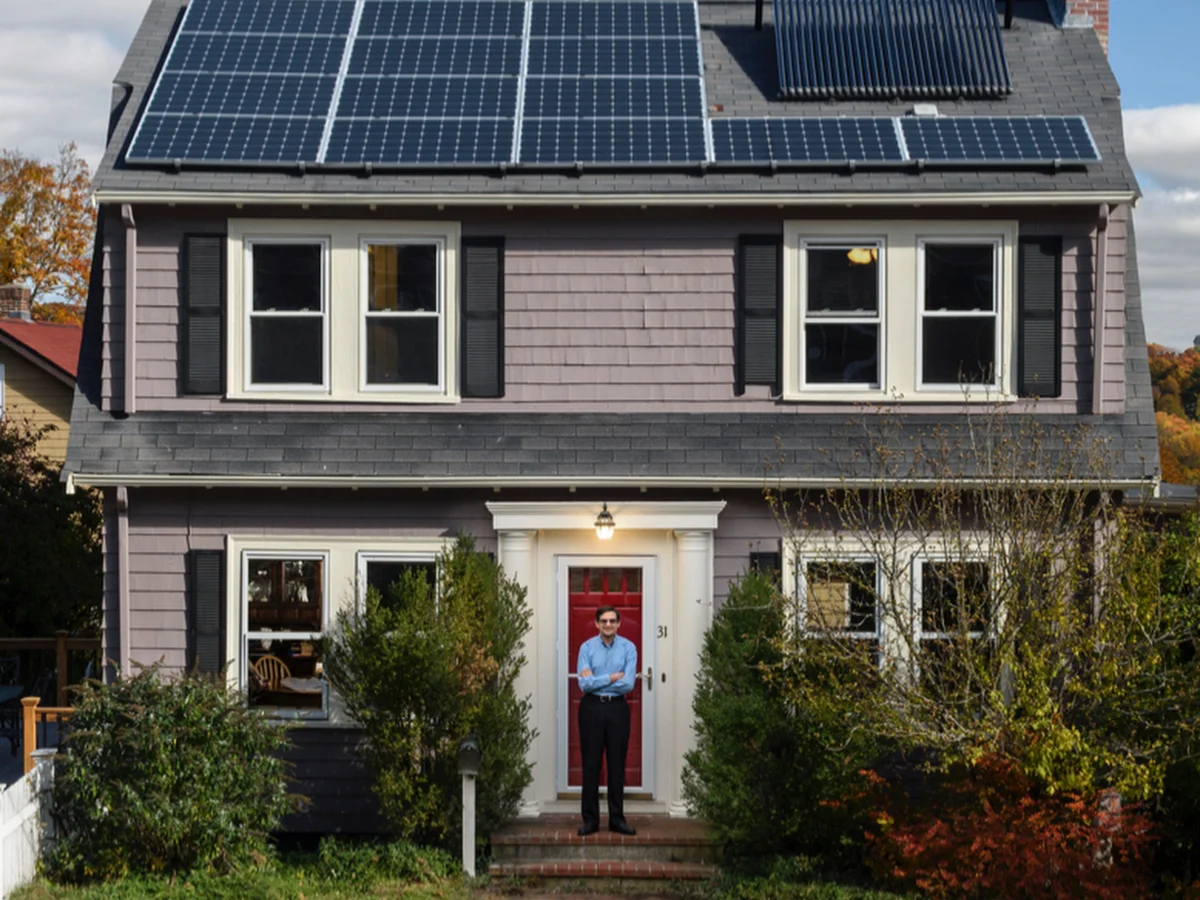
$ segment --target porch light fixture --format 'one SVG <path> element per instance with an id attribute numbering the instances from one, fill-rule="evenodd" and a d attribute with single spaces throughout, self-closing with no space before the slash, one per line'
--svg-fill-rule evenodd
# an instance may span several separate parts
<path id="1" fill-rule="evenodd" d="M 611 539 L 615 531 L 615 522 L 614 518 L 607 508 L 607 503 L 605 502 L 602 510 L 595 521 L 595 526 L 597 537 L 602 540 L 606 540 Z"/>

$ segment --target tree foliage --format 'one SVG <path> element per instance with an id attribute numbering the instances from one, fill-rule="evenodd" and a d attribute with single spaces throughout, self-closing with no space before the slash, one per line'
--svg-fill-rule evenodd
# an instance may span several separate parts
<path id="1" fill-rule="evenodd" d="M 483 756 L 478 780 L 477 817 L 481 839 L 516 814 L 522 792 L 532 779 L 526 754 L 534 735 L 528 724 L 529 700 L 516 695 L 515 680 L 525 660 L 520 646 L 530 624 L 524 589 L 487 555 L 476 550 L 470 537 L 462 537 L 438 559 L 436 585 L 431 589 L 422 573 L 414 571 L 390 587 L 386 596 L 370 589 L 363 613 L 343 613 L 325 644 L 325 672 L 355 721 L 363 726 L 376 792 L 390 826 L 398 837 L 448 847 L 456 846 L 461 826 L 461 782 L 456 759 L 458 742 L 471 732 L 477 736 Z"/>
<path id="2" fill-rule="evenodd" d="M 90 175 L 86 161 L 78 157 L 74 143 L 63 146 L 57 160 L 46 162 L 22 156 L 14 151 L 0 150 L 0 284 L 27 283 L 32 289 L 35 319 L 57 322 L 79 322 L 82 318 L 82 305 L 87 296 L 96 214 L 90 200 Z M 66 302 L 48 299 L 52 294 L 66 298 Z"/>
<path id="3" fill-rule="evenodd" d="M 870 558 L 881 576 L 853 587 L 875 611 L 877 653 L 863 653 L 864 641 L 849 634 L 837 610 L 800 591 L 795 615 L 805 626 L 787 634 L 782 645 L 781 678 L 821 661 L 844 682 L 873 686 L 872 695 L 827 691 L 823 679 L 787 678 L 797 704 L 856 705 L 853 714 L 866 728 L 903 748 L 924 753 L 941 770 L 994 758 L 1047 794 L 1117 788 L 1127 800 L 1157 796 L 1172 762 L 1200 752 L 1200 670 L 1190 648 L 1200 629 L 1195 543 L 1172 532 L 1195 527 L 1185 520 L 1162 531 L 1103 487 L 1111 465 L 1106 447 L 1082 428 L 1070 434 L 1045 432 L 1034 422 L 996 412 L 979 418 L 965 434 L 931 433 L 902 453 L 903 439 L 886 420 L 869 423 L 872 451 L 858 461 L 857 478 L 868 475 L 879 488 L 773 494 L 798 560 Z M 970 483 L 952 476 L 965 469 L 983 475 Z"/>
<path id="4" fill-rule="evenodd" d="M 1177 353 L 1156 344 L 1150 344 L 1148 349 L 1160 448 L 1162 479 L 1168 483 L 1200 485 L 1200 424 L 1197 406 L 1200 401 L 1200 349 L 1192 348 Z"/>
<path id="5" fill-rule="evenodd" d="M 269 837 L 294 804 L 286 792 L 285 765 L 278 753 L 287 742 L 282 728 L 245 708 L 244 698 L 221 680 L 198 676 L 164 679 L 155 665 L 107 686 L 86 683 L 76 697 L 76 710 L 57 765 L 52 805 L 59 830 L 48 865 L 57 877 L 70 881 L 109 880 L 134 873 L 220 871 L 261 863 L 270 850 Z"/>
<path id="6" fill-rule="evenodd" d="M 1 419 L 0 424 L 0 600 L 5 612 L 0 618 L 0 636 L 50 636 L 56 629 L 95 630 L 99 624 L 102 588 L 101 553 L 101 508 L 98 495 L 83 488 L 68 496 L 60 479 L 60 465 L 38 454 L 37 443 L 50 426 L 36 429 L 14 419 Z"/>

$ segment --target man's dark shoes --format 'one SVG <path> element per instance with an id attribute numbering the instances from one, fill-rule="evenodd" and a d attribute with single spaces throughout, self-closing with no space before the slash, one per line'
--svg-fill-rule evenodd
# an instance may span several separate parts
<path id="1" fill-rule="evenodd" d="M 597 833 L 599 829 L 598 825 L 594 823 L 586 823 L 578 829 L 578 835 L 582 837 Z"/>
<path id="2" fill-rule="evenodd" d="M 616 833 L 629 836 L 636 835 L 636 830 L 628 825 L 624 819 L 619 820 L 610 821 L 609 830 Z"/>

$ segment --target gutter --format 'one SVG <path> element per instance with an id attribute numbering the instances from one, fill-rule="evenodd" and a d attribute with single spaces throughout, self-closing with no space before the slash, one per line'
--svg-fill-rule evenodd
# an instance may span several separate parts
<path id="1" fill-rule="evenodd" d="M 668 208 L 773 206 L 778 208 L 880 206 L 915 207 L 1058 206 L 1135 205 L 1138 194 L 1134 191 L 1102 192 L 1081 191 L 930 193 L 897 193 L 875 192 L 798 194 L 785 192 L 665 194 L 659 193 L 602 194 L 554 193 L 458 193 L 436 194 L 297 192 L 212 192 L 99 188 L 93 194 L 99 204 L 155 204 L 197 206 L 213 205 L 256 206 L 342 206 L 379 208 L 396 207 L 562 207 L 657 207 Z"/>
<path id="2" fill-rule="evenodd" d="M 77 486 L 101 488 L 119 486 L 144 488 L 199 487 L 210 488 L 268 488 L 282 490 L 312 488 L 347 489 L 351 490 L 401 488 L 439 489 L 490 488 L 494 490 L 557 487 L 573 490 L 577 488 L 688 488 L 718 490 L 723 488 L 758 489 L 776 487 L 789 489 L 868 488 L 898 487 L 920 489 L 953 483 L 965 487 L 981 487 L 995 484 L 998 479 L 977 477 L 960 479 L 896 478 L 789 478 L 698 476 L 563 476 L 541 477 L 491 476 L 464 477 L 442 476 L 226 475 L 107 474 L 79 472 L 67 475 L 67 492 L 73 494 Z M 1154 486 L 1154 477 L 1107 481 L 1093 479 L 1021 478 L 1018 486 L 1039 487 L 1067 486 L 1109 490 L 1133 490 Z"/>

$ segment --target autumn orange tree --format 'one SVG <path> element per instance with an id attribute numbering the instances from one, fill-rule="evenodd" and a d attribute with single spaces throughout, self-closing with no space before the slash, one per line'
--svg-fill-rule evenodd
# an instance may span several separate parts
<path id="1" fill-rule="evenodd" d="M 1149 344 L 1148 351 L 1158 430 L 1162 479 L 1171 483 L 1200 485 L 1200 420 L 1200 350 L 1195 347 L 1176 352 L 1156 344 Z"/>
<path id="2" fill-rule="evenodd" d="M 79 157 L 74 143 L 63 146 L 57 159 L 48 162 L 26 157 L 15 151 L 0 149 L 0 284 L 21 283 L 32 287 L 34 319 L 48 321 L 80 321 L 89 281 L 92 245 L 96 215 L 90 200 L 90 174 L 86 161 Z"/>

